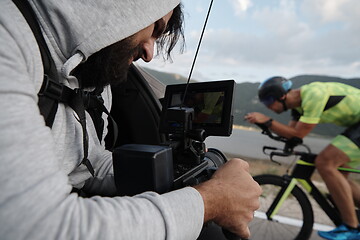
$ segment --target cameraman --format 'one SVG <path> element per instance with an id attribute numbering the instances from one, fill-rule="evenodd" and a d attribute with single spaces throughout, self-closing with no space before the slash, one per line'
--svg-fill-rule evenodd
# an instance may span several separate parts
<path id="1" fill-rule="evenodd" d="M 248 172 L 248 164 L 238 159 L 231 160 L 215 173 L 212 179 L 193 188 L 189 187 L 161 195 L 149 191 L 133 197 L 114 197 L 115 189 L 113 175 L 111 153 L 105 150 L 103 140 L 99 141 L 92 119 L 86 112 L 86 128 L 81 124 L 82 118 L 68 105 L 59 103 L 52 127 L 46 127 L 44 119 L 39 110 L 38 93 L 43 82 L 44 69 L 38 45 L 32 31 L 18 8 L 9 0 L 1 0 L 0 5 L 0 108 L 2 112 L 0 120 L 0 235 L 2 239 L 196 239 L 204 222 L 211 220 L 244 237 L 250 236 L 247 226 L 258 206 L 258 198 L 261 191 Z M 169 55 L 178 38 L 182 36 L 182 12 L 179 0 L 109 0 L 105 1 L 29 0 L 32 9 L 35 14 L 56 67 L 55 72 L 61 83 L 70 88 L 91 89 L 104 87 L 102 95 L 106 107 L 110 110 L 111 96 L 109 84 L 124 81 L 129 65 L 140 58 L 147 62 L 152 59 L 155 41 Z M 71 193 L 73 186 L 87 193 L 109 197 L 96 196 L 89 198 L 80 197 L 75 193 Z M 106 136 L 106 130 L 100 135 Z"/>

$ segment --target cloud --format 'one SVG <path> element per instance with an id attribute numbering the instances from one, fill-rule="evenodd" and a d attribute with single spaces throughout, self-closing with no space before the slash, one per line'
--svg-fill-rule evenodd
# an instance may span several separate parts
<path id="1" fill-rule="evenodd" d="M 234 8 L 236 16 L 237 15 L 241 15 L 245 12 L 253 5 L 251 0 L 231 0 L 231 2 Z"/>
<path id="2" fill-rule="evenodd" d="M 303 11 L 311 14 L 315 17 L 319 19 L 323 22 L 327 22 L 342 21 L 347 18 L 348 14 L 353 16 L 357 16 L 360 4 L 359 1 L 353 0 L 339 0 L 335 1 L 321 0 L 314 1 L 310 0 L 303 0 Z"/>
<path id="3" fill-rule="evenodd" d="M 205 10 L 203 6 L 199 4 L 197 6 L 196 4 L 195 11 L 198 13 L 203 13 Z"/>
<path id="4" fill-rule="evenodd" d="M 244 14 L 240 17 L 233 18 L 233 14 L 224 15 L 223 11 L 215 21 L 213 14 L 211 19 L 215 24 L 209 24 L 205 33 L 193 74 L 193 78 L 201 80 L 228 78 L 240 79 L 246 81 L 261 81 L 269 76 L 281 74 L 287 77 L 291 77 L 301 74 L 323 74 L 344 77 L 355 77 L 360 75 L 360 65 L 359 61 L 360 51 L 360 0 L 339 0 L 335 1 L 321 0 L 291 0 L 269 1 L 246 1 L 230 0 L 224 2 L 229 5 L 236 6 L 237 11 Z M 200 27 L 187 33 L 187 51 L 181 56 L 174 56 L 174 64 L 158 64 L 156 69 L 179 73 L 187 77 L 190 70 L 201 29 Z M 231 12 L 235 9 L 228 7 L 225 13 Z"/>
<path id="5" fill-rule="evenodd" d="M 296 65 L 305 67 L 314 64 L 320 65 L 324 67 L 333 67 L 337 65 L 350 65 L 357 61 L 360 54 L 360 48 L 359 44 L 360 34 L 354 26 L 358 26 L 357 15 L 352 17 L 350 23 L 345 16 L 354 12 L 349 9 L 350 0 L 341 0 L 334 4 L 327 3 L 328 1 L 319 0 L 326 5 L 320 8 L 319 4 L 312 3 L 319 1 L 304 0 L 304 6 L 311 8 L 313 13 L 317 12 L 327 14 L 332 16 L 333 21 L 338 20 L 330 25 L 320 25 L 306 19 L 297 11 L 291 1 L 282 1 L 281 6 L 276 7 L 254 6 L 255 10 L 250 15 L 253 24 L 257 26 L 259 30 L 256 32 L 247 31 L 241 32 L 230 29 L 214 29 L 208 30 L 202 47 L 208 49 L 209 53 L 207 57 L 214 57 L 214 61 L 231 57 L 231 58 L 250 63 L 256 64 L 279 65 L 285 65 L 289 66 Z M 326 9 L 339 9 L 340 13 L 330 13 L 326 13 Z M 351 3 L 358 2 L 354 6 L 360 5 L 360 1 L 354 0 Z M 239 21 L 239 25 L 243 24 Z"/>

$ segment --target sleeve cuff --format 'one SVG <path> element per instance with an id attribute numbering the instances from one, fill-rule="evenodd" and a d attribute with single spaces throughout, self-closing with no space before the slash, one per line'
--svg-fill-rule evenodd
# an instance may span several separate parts
<path id="1" fill-rule="evenodd" d="M 318 124 L 320 120 L 320 118 L 315 118 L 303 117 L 304 116 L 300 117 L 299 121 L 304 123 L 311 124 Z"/>
<path id="2" fill-rule="evenodd" d="M 168 200 L 168 201 L 171 206 L 172 211 L 175 217 L 175 226 L 178 226 L 178 230 L 177 235 L 184 239 L 196 239 L 199 235 L 201 231 L 203 225 L 204 215 L 204 205 L 203 200 L 199 192 L 195 188 L 189 187 L 188 187 L 165 194 L 164 195 Z"/>
<path id="3" fill-rule="evenodd" d="M 203 200 L 199 192 L 195 188 L 187 187 L 177 190 L 168 193 L 162 194 L 160 198 L 156 197 L 156 195 L 150 194 L 148 193 L 142 196 L 152 201 L 157 206 L 163 217 L 166 231 L 166 239 L 180 239 L 195 239 L 199 236 L 203 226 L 204 214 L 204 205 Z"/>

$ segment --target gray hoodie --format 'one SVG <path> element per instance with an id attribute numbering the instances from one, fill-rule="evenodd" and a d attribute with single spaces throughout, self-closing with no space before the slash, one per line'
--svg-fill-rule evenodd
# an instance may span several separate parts
<path id="1" fill-rule="evenodd" d="M 45 126 L 44 120 L 39 112 L 37 95 L 43 80 L 43 68 L 37 43 L 25 20 L 11 0 L 0 0 L 0 175 L 0 239 L 126 239 L 130 240 L 141 239 L 196 239 L 202 227 L 204 211 L 203 202 L 199 193 L 194 188 L 186 188 L 162 195 L 148 192 L 132 197 L 118 197 L 108 198 L 102 197 L 82 198 L 70 193 L 72 186 L 82 187 L 96 194 L 113 195 L 115 190 L 113 178 L 111 153 L 105 150 L 98 140 L 90 116 L 87 114 L 87 126 L 89 138 L 89 158 L 96 172 L 94 179 L 83 165 L 78 166 L 83 156 L 81 126 L 76 120 L 72 109 L 60 103 L 52 129 Z M 125 38 L 146 27 L 169 12 L 178 4 L 179 0 L 34 0 L 30 2 L 36 14 L 58 71 L 59 78 L 66 85 L 73 88 L 78 86 L 78 80 L 71 76 L 71 72 L 78 64 L 97 51 L 113 43 Z M 110 110 L 111 96 L 109 89 L 105 89 L 103 95 L 106 107 Z"/>

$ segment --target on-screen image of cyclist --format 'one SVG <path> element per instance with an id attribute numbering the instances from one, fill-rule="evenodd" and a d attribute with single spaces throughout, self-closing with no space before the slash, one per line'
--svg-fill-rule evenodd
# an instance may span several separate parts
<path id="1" fill-rule="evenodd" d="M 192 94 L 188 94 L 185 100 L 184 104 L 188 107 L 194 108 L 194 112 L 195 114 L 194 119 L 194 123 L 212 123 L 217 124 L 221 123 L 221 119 L 223 110 L 224 98 L 224 92 L 218 91 L 220 92 L 208 92 Z"/>

